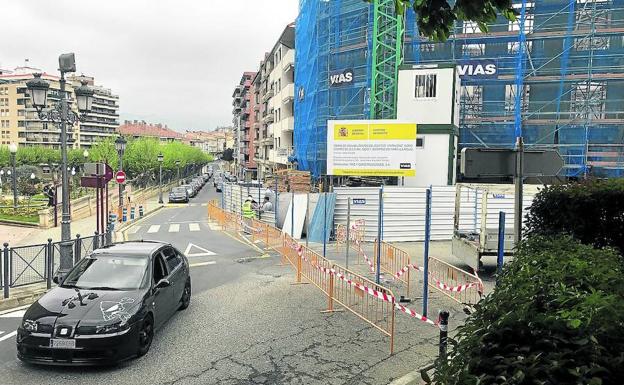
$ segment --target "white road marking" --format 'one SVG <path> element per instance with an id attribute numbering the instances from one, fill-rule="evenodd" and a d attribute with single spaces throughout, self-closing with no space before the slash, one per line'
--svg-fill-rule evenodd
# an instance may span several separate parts
<path id="1" fill-rule="evenodd" d="M 17 333 L 17 331 L 14 331 L 10 333 L 1 337 L 0 338 L 0 342 L 1 342 L 10 338 L 14 337 Z"/>
<path id="2" fill-rule="evenodd" d="M 1 315 L 0 314 L 0 318 L 22 318 L 26 311 L 27 310 L 20 310 L 12 312 Z"/>
<path id="3" fill-rule="evenodd" d="M 208 250 L 202 247 L 189 243 L 184 253 L 187 257 L 194 257 L 209 256 L 216 255 L 215 253 Z M 194 248 L 195 248 L 201 251 L 201 252 L 190 253 L 190 251 Z"/>
<path id="4" fill-rule="evenodd" d="M 153 225 L 148 229 L 147 233 L 155 233 L 159 231 L 160 227 L 160 225 Z"/>
<path id="5" fill-rule="evenodd" d="M 168 232 L 169 230 L 170 234 L 172 232 L 176 233 L 179 232 L 180 228 L 180 225 L 178 224 L 170 224 Z"/>
<path id="6" fill-rule="evenodd" d="M 198 223 L 190 223 L 189 226 L 189 230 L 192 232 L 200 231 L 200 227 Z"/>
<path id="7" fill-rule="evenodd" d="M 208 261 L 210 262 L 206 262 L 191 264 L 188 266 L 192 267 L 197 267 L 209 265 L 213 265 L 216 264 L 216 261 Z"/>
<path id="8" fill-rule="evenodd" d="M 210 229 L 214 231 L 218 231 L 222 229 L 221 228 L 218 224 L 214 223 L 209 223 L 208 225 Z"/>
<path id="9" fill-rule="evenodd" d="M 138 232 L 141 227 L 142 226 L 133 226 L 128 232 L 128 234 L 134 234 Z"/>

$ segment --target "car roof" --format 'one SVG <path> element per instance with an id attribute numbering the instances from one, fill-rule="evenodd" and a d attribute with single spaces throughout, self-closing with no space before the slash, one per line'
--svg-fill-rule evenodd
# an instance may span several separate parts
<path id="1" fill-rule="evenodd" d="M 170 246 L 170 244 L 166 242 L 142 240 L 140 241 L 130 241 L 117 243 L 95 250 L 92 255 L 105 255 L 109 254 L 114 255 L 122 255 L 132 257 L 148 257 L 153 253 L 165 246 Z"/>

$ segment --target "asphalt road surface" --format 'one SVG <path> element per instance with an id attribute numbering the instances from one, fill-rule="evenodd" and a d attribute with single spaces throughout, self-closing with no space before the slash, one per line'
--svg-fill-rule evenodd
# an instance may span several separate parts
<path id="1" fill-rule="evenodd" d="M 290 384 L 387 384 L 406 373 L 431 362 L 436 357 L 438 333 L 436 328 L 397 314 L 395 355 L 389 356 L 389 339 L 349 312 L 321 313 L 328 303 L 326 298 L 314 285 L 292 285 L 294 277 L 291 267 L 278 265 L 278 258 L 224 234 L 207 221 L 207 201 L 218 196 L 210 182 L 190 204 L 169 205 L 128 230 L 128 239 L 156 239 L 170 242 L 188 255 L 192 268 L 193 295 L 189 309 L 178 313 L 156 333 L 150 352 L 146 356 L 111 367 L 97 368 L 50 367 L 26 365 L 15 358 L 15 337 L 3 338 L 18 326 L 20 314 L 16 313 L 0 319 L 0 356 L 0 385 L 84 384 L 111 385 Z M 451 320 L 463 317 L 460 310 L 451 311 Z"/>

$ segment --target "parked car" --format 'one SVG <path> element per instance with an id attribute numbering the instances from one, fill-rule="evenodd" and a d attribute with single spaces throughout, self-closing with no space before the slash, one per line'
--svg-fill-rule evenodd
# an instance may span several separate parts
<path id="1" fill-rule="evenodd" d="M 215 186 L 216 192 L 222 192 L 223 190 L 223 179 L 220 178 L 215 181 Z"/>
<path id="2" fill-rule="evenodd" d="M 190 184 L 186 184 L 179 187 L 184 187 L 187 191 L 188 196 L 190 197 L 194 197 L 196 194 L 194 190 Z"/>
<path id="3" fill-rule="evenodd" d="M 40 298 L 26 310 L 17 332 L 17 355 L 20 360 L 31 363 L 55 365 L 93 365 L 110 364 L 146 354 L 149 350 L 155 333 L 176 311 L 185 309 L 189 306 L 191 297 L 191 282 L 188 259 L 170 244 L 156 241 L 140 241 L 114 244 L 97 250 L 76 264 L 61 283 Z M 53 280 L 58 284 L 58 277 Z"/>
<path id="4" fill-rule="evenodd" d="M 189 201 L 189 195 L 187 189 L 184 187 L 174 187 L 169 193 L 169 203 L 181 203 L 179 202 L 188 203 Z"/>

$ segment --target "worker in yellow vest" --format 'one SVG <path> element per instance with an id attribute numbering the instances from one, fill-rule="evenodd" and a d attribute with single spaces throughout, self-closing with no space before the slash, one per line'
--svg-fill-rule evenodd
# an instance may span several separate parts
<path id="1" fill-rule="evenodd" d="M 256 213 L 252 205 L 252 198 L 248 196 L 242 206 L 242 214 L 243 218 L 250 219 L 255 219 L 256 217 Z"/>

